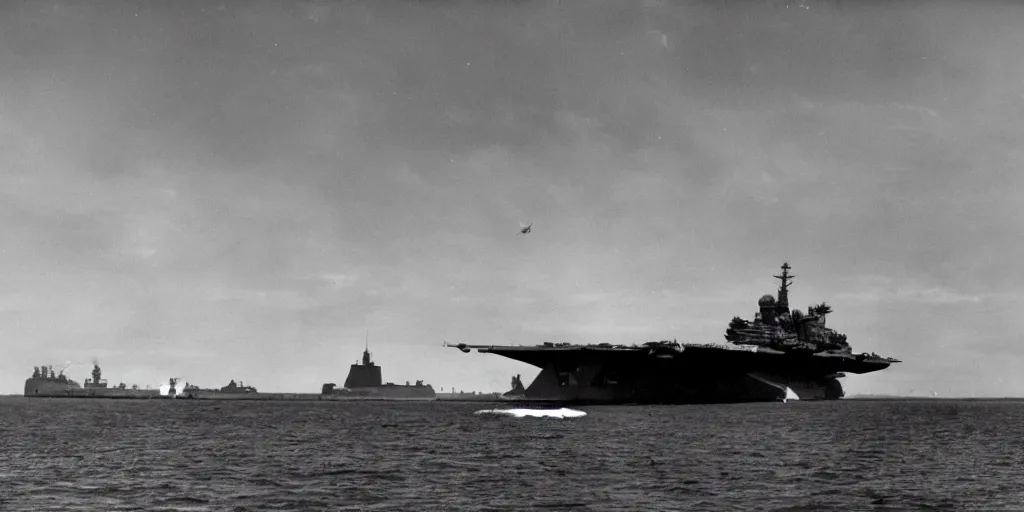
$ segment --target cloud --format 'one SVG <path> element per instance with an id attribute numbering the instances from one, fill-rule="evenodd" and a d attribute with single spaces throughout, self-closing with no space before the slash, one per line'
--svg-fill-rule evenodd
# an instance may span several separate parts
<path id="1" fill-rule="evenodd" d="M 902 302 L 940 305 L 944 304 L 975 303 L 1012 300 L 1019 298 L 1018 294 L 996 290 L 982 291 L 975 293 L 969 293 L 952 288 L 909 278 L 900 278 L 876 275 L 867 275 L 846 279 L 844 290 L 834 295 L 835 300 L 871 303 Z"/>
<path id="2" fill-rule="evenodd" d="M 773 2 L 729 6 L 652 2 L 598 5 L 306 3 L 298 9 L 226 1 L 221 5 L 117 7 L 80 3 L 20 5 L 5 10 L 1 121 L 0 244 L 6 339 L 16 340 L 21 359 L 0 363 L 1 375 L 18 375 L 28 360 L 65 359 L 69 339 L 125 370 L 191 377 L 225 383 L 230 371 L 261 376 L 260 389 L 296 389 L 286 376 L 302 375 L 304 389 L 343 377 L 348 357 L 357 357 L 365 329 L 371 328 L 390 379 L 459 380 L 458 386 L 504 386 L 519 363 L 484 357 L 476 367 L 434 345 L 454 338 L 532 343 L 551 338 L 616 342 L 661 338 L 717 342 L 732 315 L 751 316 L 758 296 L 775 290 L 770 274 L 784 260 L 798 268 L 796 296 L 837 303 L 829 324 L 847 325 L 856 347 L 954 366 L 982 329 L 995 340 L 1013 338 L 1012 308 L 1024 280 L 1016 258 L 1024 194 L 1021 184 L 1024 70 L 1013 6 L 991 3 L 974 7 L 808 3 L 804 10 Z M 922 363 L 863 382 L 924 387 L 936 377 Z M 999 366 L 979 359 L 964 380 Z M 535 223 L 531 235 L 517 236 L 519 221 Z M 17 390 L 20 378 L 8 378 L 0 386 Z M 949 349 L 929 352 L 937 338 Z M 1024 386 L 1009 376 L 1003 386 Z"/>
<path id="3" fill-rule="evenodd" d="M 902 289 L 886 293 L 872 293 L 868 292 L 854 293 L 840 293 L 835 296 L 839 300 L 848 300 L 868 302 L 907 301 L 940 304 L 967 302 L 978 302 L 982 301 L 982 296 L 958 294 L 935 287 L 935 288 L 912 290 Z"/>

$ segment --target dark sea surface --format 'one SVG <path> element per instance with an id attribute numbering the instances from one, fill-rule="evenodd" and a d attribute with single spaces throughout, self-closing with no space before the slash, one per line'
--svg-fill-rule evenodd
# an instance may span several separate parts
<path id="1" fill-rule="evenodd" d="M 765 510 L 784 511 L 923 510 L 1024 510 L 1024 401 L 860 400 L 700 406 L 580 407 L 588 416 L 572 419 L 548 419 L 474 415 L 474 411 L 498 407 L 492 404 L 421 402 L 206 402 L 0 398 L 0 510 L 20 511 L 395 510 Z"/>

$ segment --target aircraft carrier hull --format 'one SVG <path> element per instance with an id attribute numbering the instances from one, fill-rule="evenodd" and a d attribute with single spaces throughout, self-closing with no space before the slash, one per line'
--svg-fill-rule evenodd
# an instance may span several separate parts
<path id="1" fill-rule="evenodd" d="M 631 383 L 621 384 L 613 388 L 589 386 L 555 386 L 544 385 L 544 381 L 553 380 L 541 372 L 542 386 L 532 386 L 524 396 L 503 400 L 518 405 L 548 403 L 555 405 L 609 405 L 634 404 L 717 404 L 783 401 L 787 399 L 814 400 L 833 400 L 843 398 L 842 384 L 835 378 L 820 379 L 816 381 L 802 380 L 799 384 L 794 380 L 787 380 L 785 376 L 768 376 L 771 380 L 765 381 L 763 375 L 757 377 L 742 374 L 709 376 L 681 379 L 668 383 L 663 379 L 639 379 Z"/>
<path id="2" fill-rule="evenodd" d="M 683 346 L 674 350 L 653 351 L 643 347 L 621 348 L 600 348 L 589 346 L 574 346 L 565 348 L 497 346 L 463 346 L 525 362 L 541 368 L 541 372 L 522 394 L 509 400 L 515 403 L 590 404 L 700 404 L 780 401 L 786 399 L 815 400 L 831 400 L 843 398 L 844 392 L 838 379 L 844 372 L 865 373 L 881 370 L 889 366 L 890 361 L 849 355 L 796 354 L 765 350 L 759 351 L 706 346 Z"/>

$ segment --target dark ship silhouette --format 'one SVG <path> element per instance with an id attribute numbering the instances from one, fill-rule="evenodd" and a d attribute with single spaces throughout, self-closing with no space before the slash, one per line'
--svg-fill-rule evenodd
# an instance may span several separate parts
<path id="1" fill-rule="evenodd" d="M 233 378 L 227 385 L 217 389 L 203 389 L 196 385 L 186 382 L 180 393 L 178 393 L 178 397 L 183 398 L 224 399 L 252 399 L 260 396 L 257 389 L 252 386 L 245 386 L 242 381 L 236 382 Z M 175 391 L 177 379 L 171 379 L 171 393 Z"/>
<path id="2" fill-rule="evenodd" d="M 59 393 L 64 394 L 72 390 L 79 390 L 83 388 L 78 382 L 67 378 L 64 374 L 64 370 L 60 370 L 59 373 L 55 374 L 52 366 L 43 365 L 45 366 L 35 367 L 32 376 L 26 380 L 24 392 L 25 396 L 48 396 L 52 394 Z"/>
<path id="3" fill-rule="evenodd" d="M 521 379 L 521 375 L 517 373 L 512 379 L 510 384 L 511 388 L 510 390 L 502 394 L 502 397 L 509 398 L 518 398 L 526 396 L 526 389 L 523 385 Z"/>
<path id="4" fill-rule="evenodd" d="M 91 378 L 84 381 L 84 385 L 65 377 L 62 371 L 55 375 L 52 366 L 36 367 L 31 378 L 26 380 L 24 394 L 27 397 L 111 398 L 130 399 L 183 398 L 206 398 L 210 399 L 253 398 L 257 396 L 256 388 L 233 381 L 218 390 L 205 390 L 186 382 L 179 387 L 181 379 L 170 377 L 166 390 L 156 389 L 141 389 L 136 384 L 129 387 L 123 382 L 115 387 L 109 387 L 107 380 L 102 378 L 102 372 L 98 364 L 94 363 Z"/>
<path id="5" fill-rule="evenodd" d="M 844 392 L 838 379 L 846 372 L 860 374 L 882 370 L 900 361 L 871 354 L 854 354 L 844 335 L 825 327 L 825 317 L 832 309 L 825 303 L 810 307 L 807 313 L 789 309 L 788 288 L 791 283 L 790 267 L 787 262 L 782 267 L 778 297 L 762 296 L 758 302 L 759 308 L 752 322 L 734 316 L 725 335 L 728 344 L 680 344 L 674 341 L 649 342 L 639 346 L 603 344 L 585 345 L 545 343 L 539 346 L 499 346 L 458 344 L 453 346 L 468 354 L 473 348 L 479 352 L 497 354 L 542 368 L 541 372 L 527 388 L 513 381 L 513 389 L 505 396 L 527 401 L 574 403 L 724 403 L 774 401 L 790 399 L 829 400 L 843 398 Z"/>
<path id="6" fill-rule="evenodd" d="M 236 384 L 235 380 L 232 379 L 228 384 L 220 389 L 221 392 L 228 393 L 256 393 L 258 392 L 256 388 L 252 386 L 245 386 L 241 380 Z"/>
<path id="7" fill-rule="evenodd" d="M 436 399 L 433 388 L 419 380 L 413 385 L 399 385 L 381 382 L 381 369 L 370 360 L 368 349 L 363 354 L 363 364 L 354 364 L 343 389 L 335 389 L 334 383 L 324 384 L 321 393 L 260 393 L 255 387 L 246 385 L 241 381 L 232 380 L 225 386 L 215 389 L 205 389 L 178 378 L 169 378 L 168 384 L 158 389 L 141 389 L 134 385 L 129 387 L 122 383 L 115 387 L 109 387 L 98 365 L 94 364 L 91 379 L 86 379 L 84 386 L 66 377 L 63 370 L 55 373 L 52 366 L 35 367 L 33 375 L 25 381 L 24 396 L 31 397 L 154 399 L 237 400 L 313 401 L 328 400 L 377 399 L 399 400 L 406 399 Z"/>
<path id="8" fill-rule="evenodd" d="M 108 387 L 108 381 L 103 379 L 101 370 L 97 363 L 94 363 L 90 379 L 85 379 L 84 386 L 73 380 L 67 378 L 62 371 L 55 375 L 52 366 L 41 366 L 35 368 L 32 376 L 25 381 L 24 396 L 29 397 L 61 397 L 84 398 L 153 398 L 161 396 L 159 390 L 141 389 L 136 385 L 129 387 L 123 382 L 115 387 Z"/>
<path id="9" fill-rule="evenodd" d="M 337 388 L 335 383 L 326 383 L 322 385 L 321 395 L 335 397 L 392 399 L 432 399 L 437 397 L 431 385 L 425 385 L 421 379 L 410 385 L 407 381 L 405 385 L 397 385 L 393 383 L 384 383 L 382 379 L 381 367 L 373 362 L 369 351 L 368 342 L 361 359 L 351 366 L 343 388 Z"/>

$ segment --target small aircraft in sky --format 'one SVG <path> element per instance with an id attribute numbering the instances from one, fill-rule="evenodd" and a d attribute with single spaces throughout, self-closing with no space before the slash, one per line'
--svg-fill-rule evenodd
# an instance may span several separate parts
<path id="1" fill-rule="evenodd" d="M 532 223 L 528 225 L 525 225 L 521 222 L 520 221 L 521 230 L 519 234 L 523 234 L 523 235 L 527 234 L 531 232 Z"/>

